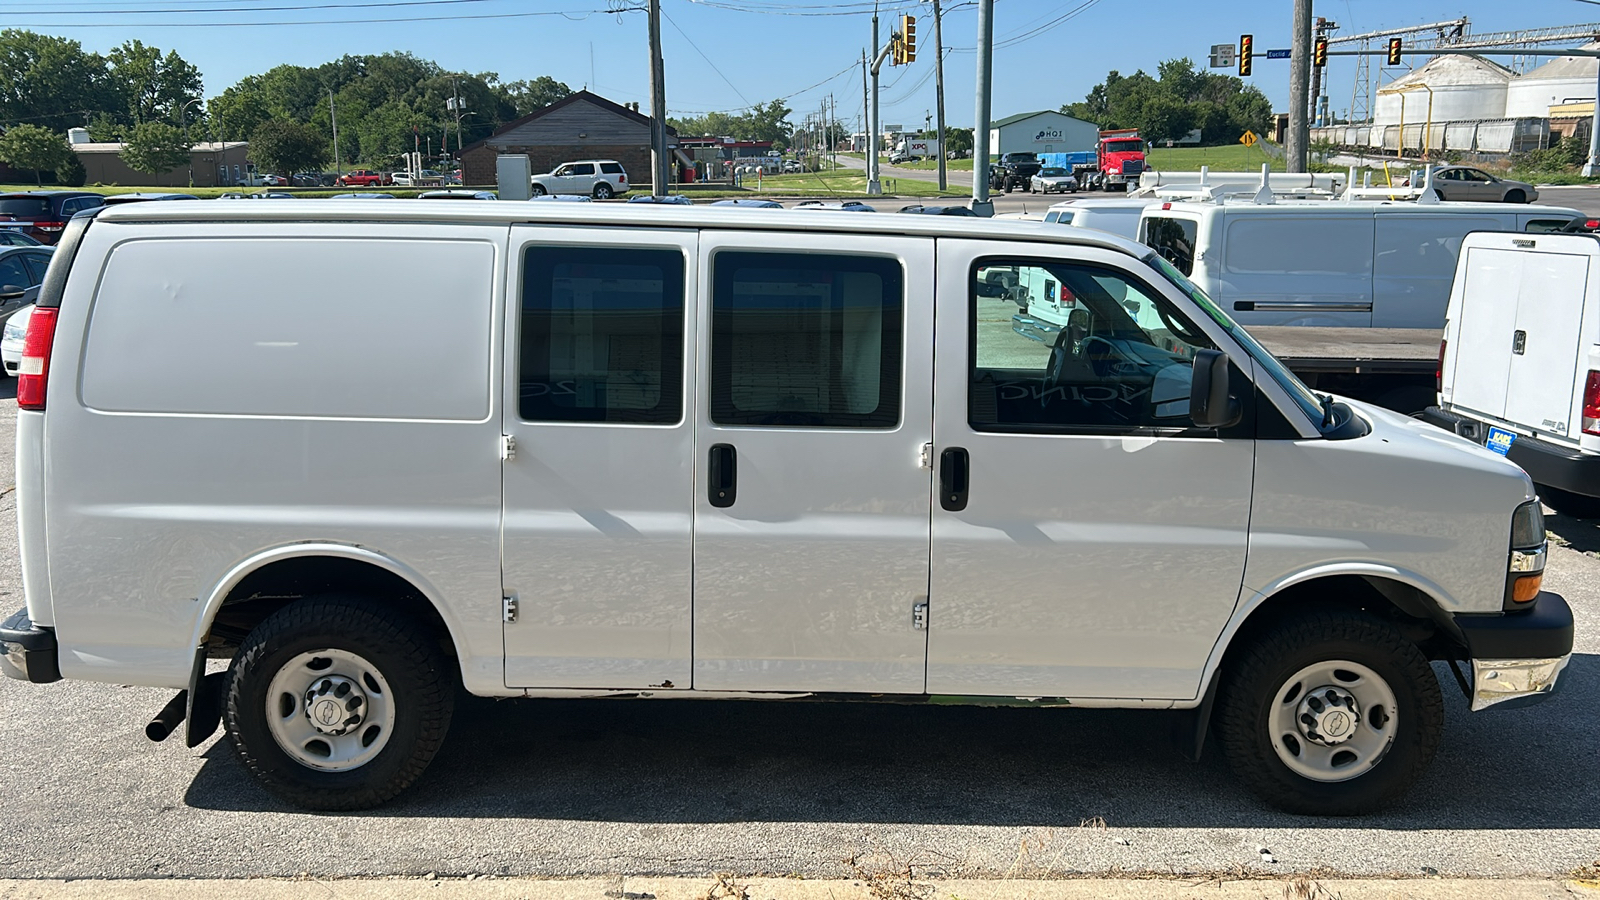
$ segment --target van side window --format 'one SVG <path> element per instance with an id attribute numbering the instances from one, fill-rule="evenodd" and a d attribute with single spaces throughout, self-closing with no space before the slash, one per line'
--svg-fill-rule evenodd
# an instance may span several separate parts
<path id="1" fill-rule="evenodd" d="M 1376 217 L 1374 276 L 1381 278 L 1429 278 L 1439 280 L 1446 290 L 1454 276 L 1460 246 L 1466 234 L 1475 231 L 1506 231 L 1504 219 L 1487 217 L 1456 217 L 1433 214 L 1424 216 L 1380 215 Z"/>
<path id="2" fill-rule="evenodd" d="M 1191 428 L 1189 398 L 1194 352 L 1214 345 L 1155 291 L 1116 269 L 1043 260 L 981 260 L 974 269 L 970 305 L 971 360 L 968 419 L 975 431 L 1050 433 L 1125 433 L 1136 430 Z M 990 286 L 997 283 L 1013 285 L 1008 296 L 997 296 Z"/>
<path id="3" fill-rule="evenodd" d="M 903 280 L 899 262 L 891 259 L 834 255 L 722 252 L 713 258 L 710 419 L 724 425 L 849 428 L 886 428 L 898 424 L 900 411 Z"/>
<path id="4" fill-rule="evenodd" d="M 673 424 L 681 420 L 684 310 L 684 261 L 680 251 L 661 249 L 530 247 L 524 254 L 519 375 L 519 416 L 526 421 Z"/>
<path id="5" fill-rule="evenodd" d="M 1144 243 L 1154 249 L 1186 276 L 1193 274 L 1198 227 L 1194 221 L 1176 218 L 1152 217 L 1147 220 Z"/>
<path id="6" fill-rule="evenodd" d="M 1525 225 L 1523 231 L 1533 233 L 1548 233 L 1561 232 L 1576 221 L 1569 218 L 1567 219 L 1530 219 Z"/>

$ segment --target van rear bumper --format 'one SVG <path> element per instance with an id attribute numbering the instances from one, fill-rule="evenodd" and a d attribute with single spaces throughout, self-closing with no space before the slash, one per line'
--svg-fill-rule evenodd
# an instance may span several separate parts
<path id="1" fill-rule="evenodd" d="M 1583 496 L 1600 497 L 1600 455 L 1585 453 L 1575 449 L 1519 434 L 1510 447 L 1507 458 L 1522 468 L 1536 484 L 1549 486 Z M 1423 414 L 1424 421 L 1482 444 L 1489 429 L 1489 424 L 1436 407 L 1428 407 Z"/>
<path id="2" fill-rule="evenodd" d="M 1506 614 L 1456 615 L 1454 621 L 1461 631 L 1471 664 L 1472 675 L 1468 699 L 1474 712 L 1492 707 L 1513 708 L 1543 701 L 1555 692 L 1559 676 L 1568 663 L 1573 645 L 1573 614 L 1562 595 L 1541 591 L 1531 610 Z"/>
<path id="3" fill-rule="evenodd" d="M 41 684 L 60 680 L 57 643 L 53 629 L 35 626 L 28 617 L 27 611 L 23 608 L 0 624 L 0 672 L 11 678 Z"/>

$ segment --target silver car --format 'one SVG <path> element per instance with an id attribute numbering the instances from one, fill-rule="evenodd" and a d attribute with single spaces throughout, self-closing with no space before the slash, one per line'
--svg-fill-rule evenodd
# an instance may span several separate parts
<path id="1" fill-rule="evenodd" d="M 1538 199 L 1538 191 L 1530 184 L 1500 178 L 1470 166 L 1447 166 L 1434 170 L 1434 188 L 1440 199 L 1451 201 L 1463 201 L 1529 203 Z"/>
<path id="2" fill-rule="evenodd" d="M 1045 167 L 1030 178 L 1031 190 L 1048 194 L 1054 192 L 1076 192 L 1080 189 L 1076 179 L 1069 170 L 1059 167 Z"/>

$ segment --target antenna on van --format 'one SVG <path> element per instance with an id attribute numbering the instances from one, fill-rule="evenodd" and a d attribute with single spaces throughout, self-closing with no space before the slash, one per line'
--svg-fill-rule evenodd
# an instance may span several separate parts
<path id="1" fill-rule="evenodd" d="M 1357 186 L 1357 166 L 1351 165 L 1348 170 L 1347 179 L 1343 193 L 1347 197 L 1350 191 Z"/>
<path id="2" fill-rule="evenodd" d="M 1270 186 L 1270 163 L 1263 163 L 1261 182 L 1259 189 L 1251 201 L 1260 205 L 1269 205 L 1275 203 L 1275 198 Z"/>
<path id="3" fill-rule="evenodd" d="M 1415 201 L 1419 204 L 1435 204 L 1439 202 L 1439 198 L 1434 188 L 1434 168 L 1433 164 L 1426 164 L 1423 171 L 1422 191 Z"/>
<path id="4" fill-rule="evenodd" d="M 1202 165 L 1200 169 L 1200 176 L 1198 184 L 1202 187 L 1208 186 L 1209 166 L 1207 165 Z"/>

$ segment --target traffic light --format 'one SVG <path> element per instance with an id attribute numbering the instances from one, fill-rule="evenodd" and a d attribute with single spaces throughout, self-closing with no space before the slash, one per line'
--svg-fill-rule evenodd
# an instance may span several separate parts
<path id="1" fill-rule="evenodd" d="M 1402 39 L 1398 37 L 1390 39 L 1388 43 L 1387 65 L 1392 66 L 1397 66 L 1401 65 L 1402 50 Z"/>
<path id="2" fill-rule="evenodd" d="M 1313 59 L 1314 66 L 1321 68 L 1326 66 L 1328 54 L 1328 38 L 1317 38 L 1314 44 Z"/>
<path id="3" fill-rule="evenodd" d="M 1249 33 L 1240 36 L 1238 60 L 1238 72 L 1241 77 L 1252 75 L 1253 37 Z"/>
<path id="4" fill-rule="evenodd" d="M 916 28 L 915 17 L 905 14 L 902 18 L 902 55 L 904 64 L 914 62 L 916 57 Z"/>

